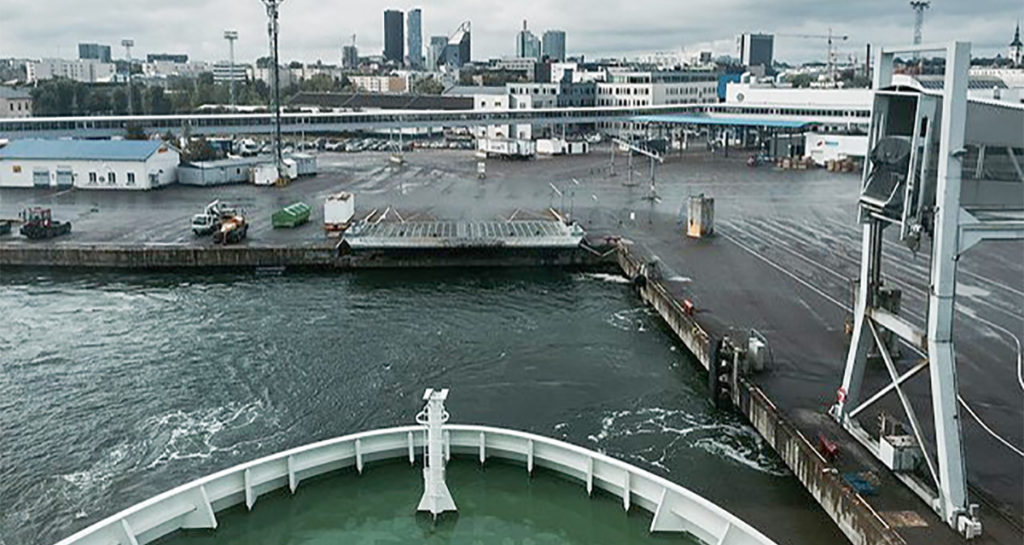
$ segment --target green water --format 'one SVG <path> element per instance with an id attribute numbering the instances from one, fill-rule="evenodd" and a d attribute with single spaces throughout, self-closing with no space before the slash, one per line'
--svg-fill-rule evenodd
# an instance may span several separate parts
<path id="1" fill-rule="evenodd" d="M 421 470 L 400 462 L 367 467 L 361 476 L 349 471 L 301 484 L 294 497 L 282 490 L 259 499 L 250 513 L 242 506 L 228 509 L 218 517 L 218 531 L 194 530 L 172 536 L 162 542 L 168 545 L 254 545 L 403 544 L 407 543 L 555 545 L 645 543 L 674 543 L 695 544 L 699 542 L 681 535 L 649 534 L 650 513 L 635 507 L 626 514 L 620 499 L 599 491 L 589 498 L 584 487 L 545 470 L 536 470 L 531 478 L 523 467 L 493 461 L 483 468 L 473 462 L 456 460 L 448 465 L 447 479 L 460 511 L 443 515 L 435 522 L 428 513 L 413 514 L 422 492 Z"/>

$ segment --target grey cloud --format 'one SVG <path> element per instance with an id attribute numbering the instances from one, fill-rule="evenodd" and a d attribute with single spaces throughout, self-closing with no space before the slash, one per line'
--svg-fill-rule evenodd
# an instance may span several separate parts
<path id="1" fill-rule="evenodd" d="M 620 0 L 483 2 L 478 0 L 434 0 L 422 3 L 424 36 L 450 33 L 463 19 L 473 21 L 474 54 L 477 58 L 512 54 L 515 34 L 525 18 L 537 34 L 550 27 L 567 31 L 569 52 L 598 56 L 620 56 L 652 51 L 667 51 L 714 41 L 720 53 L 731 53 L 733 36 L 744 31 L 824 34 L 830 26 L 838 34 L 850 34 L 850 40 L 839 45 L 840 54 L 863 54 L 864 43 L 907 43 L 911 39 L 913 15 L 904 0 L 839 1 L 835 0 Z M 0 22 L 0 57 L 74 56 L 77 42 L 96 41 L 118 47 L 121 37 L 133 37 L 136 42 L 136 56 L 151 52 L 185 52 L 198 59 L 217 60 L 227 56 L 222 31 L 227 28 L 239 30 L 238 57 L 250 60 L 266 54 L 265 13 L 260 0 L 104 0 L 4 0 Z M 408 9 L 417 5 L 373 0 L 358 2 L 335 0 L 285 0 L 281 15 L 283 59 L 338 61 L 341 46 L 355 34 L 363 54 L 378 53 L 382 46 L 382 11 L 386 8 Z M 923 30 L 927 41 L 969 40 L 978 56 L 1005 52 L 1015 22 L 1024 16 L 1024 4 L 1019 0 L 934 0 Z M 824 57 L 824 41 L 779 37 L 776 46 L 778 58 L 797 61 L 820 59 Z"/>

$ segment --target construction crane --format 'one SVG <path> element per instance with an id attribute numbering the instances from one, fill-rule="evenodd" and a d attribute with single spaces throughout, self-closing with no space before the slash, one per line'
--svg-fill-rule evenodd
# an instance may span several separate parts
<path id="1" fill-rule="evenodd" d="M 830 27 L 827 34 L 778 34 L 778 36 L 799 38 L 806 39 L 823 39 L 827 40 L 827 63 L 829 82 L 834 86 L 836 82 L 835 65 L 835 56 L 834 41 L 845 41 L 849 39 L 848 35 L 835 35 Z"/>

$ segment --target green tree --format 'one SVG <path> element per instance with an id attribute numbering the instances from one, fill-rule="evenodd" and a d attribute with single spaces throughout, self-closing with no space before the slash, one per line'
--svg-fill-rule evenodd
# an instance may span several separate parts
<path id="1" fill-rule="evenodd" d="M 201 137 L 189 139 L 185 147 L 181 154 L 181 162 L 191 162 L 206 161 L 216 159 L 216 153 L 214 149 L 204 137 L 200 136 Z"/>
<path id="2" fill-rule="evenodd" d="M 125 140 L 148 140 L 148 135 L 144 131 L 141 126 L 133 124 L 126 126 L 124 137 Z"/>
<path id="3" fill-rule="evenodd" d="M 171 113 L 172 107 L 171 101 L 165 96 L 163 88 L 158 86 L 152 86 L 145 89 L 145 113 L 153 115 L 163 115 Z"/>
<path id="4" fill-rule="evenodd" d="M 441 82 L 434 78 L 423 78 L 415 81 L 412 87 L 412 92 L 419 94 L 439 95 L 444 91 L 444 87 Z"/>

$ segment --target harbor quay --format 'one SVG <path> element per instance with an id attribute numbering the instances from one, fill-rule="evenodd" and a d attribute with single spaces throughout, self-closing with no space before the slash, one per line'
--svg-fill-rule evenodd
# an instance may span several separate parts
<path id="1" fill-rule="evenodd" d="M 684 344 L 706 370 L 726 350 L 748 349 L 755 338 L 767 354 L 756 368 L 732 369 L 721 393 L 717 381 L 709 381 L 709 402 L 743 415 L 853 543 L 956 543 L 962 541 L 933 511 L 827 415 L 841 381 L 849 339 L 847 332 L 860 241 L 856 213 L 860 174 L 747 166 L 744 156 L 699 152 L 671 153 L 652 173 L 639 163 L 633 172 L 605 146 L 596 146 L 590 155 L 487 162 L 486 177 L 480 178 L 472 151 L 424 150 L 406 153 L 404 165 L 390 164 L 386 153 L 321 153 L 319 174 L 279 188 L 242 185 L 200 188 L 176 186 L 134 193 L 75 190 L 0 189 L 0 219 L 15 218 L 21 209 L 36 205 L 51 208 L 55 219 L 73 223 L 70 235 L 34 242 L 14 234 L 0 236 L 0 268 L 90 267 L 139 270 L 233 268 L 258 271 L 339 270 L 380 267 L 481 267 L 557 266 L 613 271 L 630 280 L 638 296 L 662 318 L 666 332 Z M 971 497 L 980 498 L 985 534 L 976 543 L 1020 543 L 1024 471 L 1020 459 L 994 436 L 1019 447 L 1024 441 L 1020 392 L 1013 380 L 1018 354 L 1002 330 L 1019 332 L 1024 293 L 1024 246 L 1019 242 L 978 245 L 963 266 L 962 313 L 982 316 L 984 320 L 965 320 L 957 330 L 961 395 L 976 417 L 965 416 L 963 428 Z M 217 244 L 190 231 L 190 218 L 217 199 L 243 210 L 249 222 L 248 238 L 236 244 Z M 340 237 L 324 231 L 324 199 L 341 190 L 355 197 L 355 223 Z M 698 239 L 686 237 L 687 199 L 702 194 L 715 200 L 714 234 Z M 272 228 L 271 214 L 299 200 L 312 206 L 308 223 L 289 229 Z M 911 316 L 924 314 L 926 286 L 909 285 L 903 291 L 903 312 Z M 927 256 L 888 242 L 883 250 L 920 270 L 927 269 Z M 928 398 L 927 384 L 907 383 L 910 401 Z M 898 409 L 898 399 L 881 399 L 877 413 Z M 921 413 L 925 434 L 931 436 L 931 414 Z M 855 477 L 868 483 L 871 491 L 856 488 Z"/>

